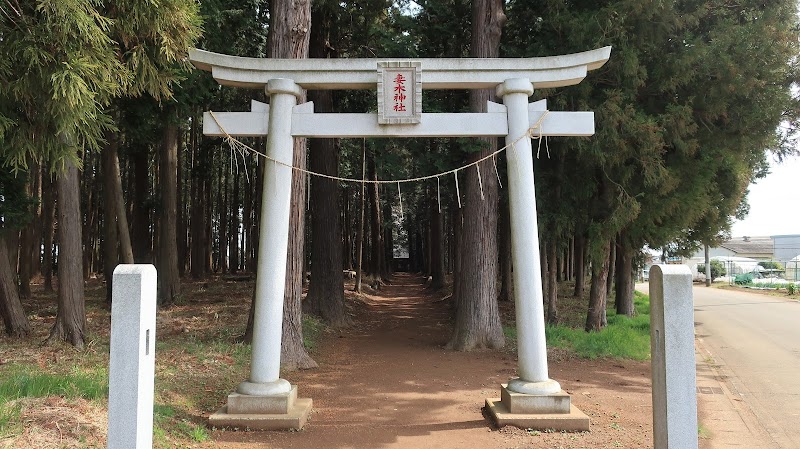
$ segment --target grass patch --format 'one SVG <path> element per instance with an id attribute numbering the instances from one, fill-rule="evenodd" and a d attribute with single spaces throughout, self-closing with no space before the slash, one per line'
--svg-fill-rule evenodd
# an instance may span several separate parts
<path id="1" fill-rule="evenodd" d="M 698 437 L 701 439 L 711 439 L 712 437 L 711 431 L 701 424 L 698 423 Z"/>
<path id="2" fill-rule="evenodd" d="M 20 421 L 21 407 L 20 403 L 15 404 L 3 403 L 0 407 L 0 439 L 5 438 L 11 435 L 17 434 L 22 426 Z"/>
<path id="3" fill-rule="evenodd" d="M 176 443 L 188 440 L 194 442 L 201 443 L 211 439 L 207 429 L 204 425 L 198 424 L 192 421 L 188 417 L 172 406 L 160 404 L 155 404 L 154 409 L 154 447 L 161 448 L 168 448 L 175 447 Z"/>
<path id="4" fill-rule="evenodd" d="M 618 325 L 611 324 L 600 332 L 588 333 L 582 330 L 560 326 L 550 326 L 546 327 L 547 342 L 549 346 L 573 350 L 579 357 L 590 359 L 601 357 L 608 357 L 641 360 L 647 360 L 650 355 L 649 333 L 645 335 L 623 322 Z"/>
<path id="5" fill-rule="evenodd" d="M 22 405 L 16 399 L 27 398 L 44 398 L 54 396 L 66 398 L 81 398 L 92 401 L 100 400 L 107 397 L 108 385 L 108 374 L 104 369 L 84 370 L 74 367 L 67 373 L 52 373 L 44 372 L 38 366 L 17 364 L 8 366 L 0 378 L 0 439 L 20 434 Z"/>
<path id="6" fill-rule="evenodd" d="M 99 368 L 88 370 L 82 370 L 74 366 L 70 373 L 53 373 L 43 372 L 37 367 L 26 365 L 14 365 L 9 367 L 0 382 L 0 402 L 6 402 L 25 397 L 36 397 L 59 396 L 66 398 L 83 398 L 89 400 L 96 400 L 107 397 L 108 385 L 108 374 L 106 370 Z"/>
<path id="7" fill-rule="evenodd" d="M 321 335 L 325 328 L 325 326 L 322 320 L 314 316 L 308 315 L 303 315 L 303 342 L 304 346 L 307 351 L 312 351 L 315 349 L 319 342 Z"/>
<path id="8" fill-rule="evenodd" d="M 608 326 L 601 331 L 588 333 L 581 328 L 572 327 L 567 325 L 547 325 L 546 330 L 547 346 L 571 350 L 578 356 L 582 358 L 593 359 L 600 357 L 605 357 L 640 360 L 647 360 L 650 356 L 650 330 L 649 297 L 639 292 L 635 292 L 634 302 L 636 314 L 633 318 L 622 315 L 617 315 L 612 308 L 607 311 L 608 321 Z M 516 342 L 516 330 L 514 326 L 504 326 L 503 330 L 507 339 Z"/>

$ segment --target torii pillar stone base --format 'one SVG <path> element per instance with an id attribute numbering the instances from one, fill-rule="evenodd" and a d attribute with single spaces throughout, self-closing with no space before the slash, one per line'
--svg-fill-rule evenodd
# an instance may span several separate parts
<path id="1" fill-rule="evenodd" d="M 590 418 L 570 402 L 570 397 L 565 391 L 544 395 L 534 395 L 517 393 L 509 390 L 505 383 L 501 387 L 501 398 L 487 398 L 485 403 L 487 411 L 499 428 L 509 425 L 525 429 L 545 430 L 550 429 L 564 431 L 588 431 L 590 426 Z"/>
<path id="2" fill-rule="evenodd" d="M 589 417 L 571 404 L 569 395 L 562 390 L 558 382 L 548 377 L 543 300 L 538 236 L 531 139 L 526 137 L 529 127 L 529 109 L 537 104 L 528 105 L 528 98 L 533 92 L 533 84 L 526 78 L 507 79 L 497 87 L 497 96 L 502 98 L 507 110 L 508 132 L 506 144 L 512 146 L 507 152 L 509 201 L 512 250 L 514 292 L 517 335 L 518 377 L 501 386 L 501 399 L 491 398 L 486 400 L 486 408 L 498 426 L 512 425 L 523 428 L 580 431 L 589 430 Z"/>
<path id="3" fill-rule="evenodd" d="M 293 386 L 289 393 L 267 396 L 244 395 L 237 393 L 230 393 L 227 405 L 209 417 L 209 424 L 215 427 L 221 427 L 261 430 L 301 430 L 304 426 L 312 408 L 312 398 L 297 398 L 297 387 Z"/>

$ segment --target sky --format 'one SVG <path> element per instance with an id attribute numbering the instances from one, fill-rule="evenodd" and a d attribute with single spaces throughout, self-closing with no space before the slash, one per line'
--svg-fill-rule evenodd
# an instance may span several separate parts
<path id="1" fill-rule="evenodd" d="M 732 237 L 753 236 L 764 236 L 794 234 L 800 234 L 800 157 L 794 157 L 779 164 L 774 161 L 770 161 L 771 173 L 765 178 L 760 179 L 756 184 L 750 184 L 748 200 L 750 206 L 750 212 L 744 220 L 735 222 L 732 227 Z"/>

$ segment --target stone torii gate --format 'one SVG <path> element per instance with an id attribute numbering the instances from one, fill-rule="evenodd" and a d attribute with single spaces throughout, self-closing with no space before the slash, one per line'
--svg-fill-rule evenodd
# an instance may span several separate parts
<path id="1" fill-rule="evenodd" d="M 498 424 L 543 429 L 588 430 L 589 418 L 570 404 L 570 398 L 548 374 L 532 152 L 529 129 L 538 123 L 536 133 L 545 136 L 589 136 L 594 134 L 594 112 L 548 112 L 545 100 L 527 103 L 535 88 L 552 88 L 577 84 L 592 70 L 600 67 L 610 58 L 611 46 L 576 54 L 524 59 L 255 59 L 192 50 L 189 57 L 196 67 L 209 71 L 220 84 L 266 90 L 271 104 L 253 102 L 251 112 L 205 113 L 203 134 L 217 136 L 266 136 L 266 155 L 279 163 L 266 164 L 256 282 L 254 331 L 250 377 L 228 396 L 227 405 L 209 418 L 212 425 L 263 429 L 302 428 L 312 405 L 311 399 L 297 399 L 297 387 L 280 378 L 280 354 L 287 251 L 294 137 L 334 138 L 373 137 L 473 137 L 504 136 L 507 144 L 515 143 L 507 151 L 514 292 L 515 297 L 519 376 L 501 386 L 501 399 L 486 399 L 486 405 Z M 422 113 L 422 89 L 479 89 L 494 88 L 504 104 L 489 102 L 486 113 Z M 296 104 L 303 90 L 377 89 L 379 113 L 314 113 L 312 102 Z"/>

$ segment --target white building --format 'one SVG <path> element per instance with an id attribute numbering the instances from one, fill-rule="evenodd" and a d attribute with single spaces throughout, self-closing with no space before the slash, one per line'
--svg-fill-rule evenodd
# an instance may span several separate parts
<path id="1" fill-rule="evenodd" d="M 797 256 L 800 256 L 800 234 L 796 234 L 792 235 L 778 235 L 772 236 L 774 244 L 774 260 L 779 261 L 786 268 L 787 264 L 794 259 L 796 263 Z"/>

